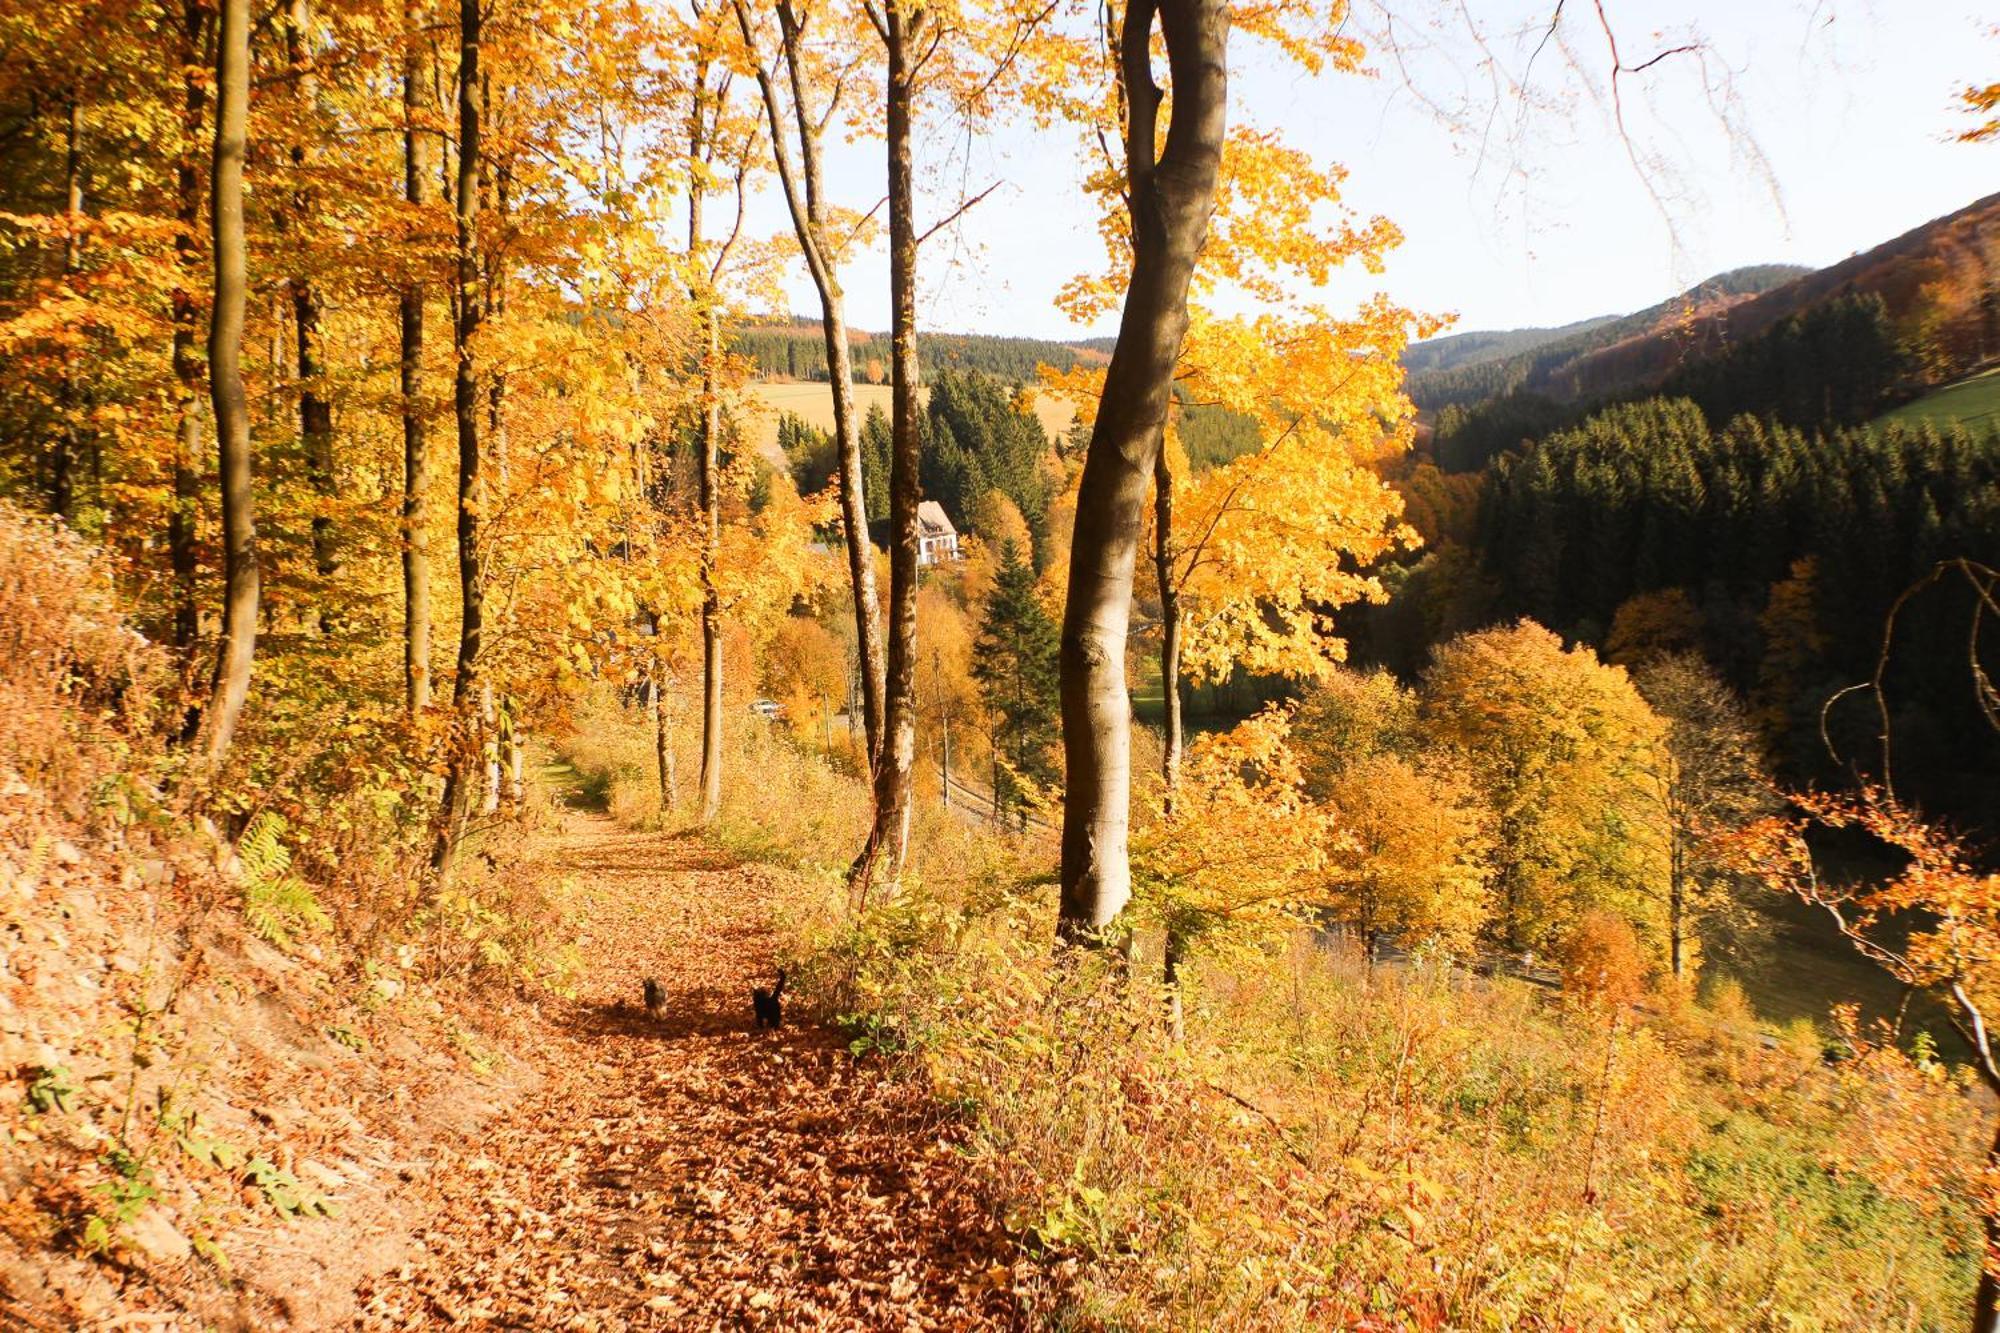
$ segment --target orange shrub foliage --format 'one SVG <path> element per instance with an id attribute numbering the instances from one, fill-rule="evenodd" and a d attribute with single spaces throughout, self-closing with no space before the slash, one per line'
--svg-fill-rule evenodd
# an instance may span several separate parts
<path id="1" fill-rule="evenodd" d="M 1585 913 L 1563 943 L 1560 953 L 1564 994 L 1587 1004 L 1615 1010 L 1634 1004 L 1643 993 L 1648 969 L 1645 954 L 1635 931 L 1624 918 L 1610 911 L 1598 909 Z"/>

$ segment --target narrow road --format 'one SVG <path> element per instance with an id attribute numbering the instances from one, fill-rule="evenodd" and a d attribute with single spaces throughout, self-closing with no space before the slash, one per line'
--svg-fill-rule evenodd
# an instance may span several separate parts
<path id="1" fill-rule="evenodd" d="M 363 1327 L 899 1329 L 1013 1328 L 1022 1322 L 1010 1290 L 1009 1243 L 967 1182 L 948 1127 L 929 1112 L 922 1093 L 851 1057 L 837 1036 L 797 1014 L 777 1033 L 753 1030 L 749 990 L 771 980 L 773 939 L 766 924 L 779 871 L 733 864 L 694 840 L 624 831 L 603 815 L 571 811 L 545 869 L 582 885 L 584 973 L 575 1000 L 546 1006 L 529 1058 L 544 1082 L 487 1132 L 473 1155 L 435 1173 L 436 1204 L 417 1262 L 362 1291 Z M 649 1018 L 640 1001 L 644 976 L 657 976 L 670 996 L 664 1019 Z"/>

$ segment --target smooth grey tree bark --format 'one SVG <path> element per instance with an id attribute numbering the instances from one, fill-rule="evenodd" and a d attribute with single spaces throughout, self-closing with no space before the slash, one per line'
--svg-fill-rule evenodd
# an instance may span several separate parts
<path id="1" fill-rule="evenodd" d="M 894 890 L 906 861 L 916 749 L 915 665 L 917 646 L 918 519 L 920 450 L 915 288 L 918 239 L 914 224 L 912 137 L 921 46 L 931 24 L 928 10 L 897 0 L 867 7 L 887 54 L 886 120 L 892 343 L 890 526 L 890 596 L 887 622 L 882 751 L 874 772 L 874 813 L 867 839 L 850 871 L 849 883 L 864 898 L 877 878 Z"/>
<path id="2" fill-rule="evenodd" d="M 1073 943 L 1103 943 L 1129 898 L 1130 707 L 1124 668 L 1135 562 L 1165 424 L 1175 368 L 1188 323 L 1187 291 L 1212 218 L 1226 126 L 1228 8 L 1225 0 L 1135 0 L 1126 10 L 1120 36 L 1120 72 L 1126 96 L 1126 152 L 1134 258 L 1126 302 L 1080 484 L 1060 657 L 1067 781 L 1060 879 L 1059 937 Z M 1156 19 L 1165 41 L 1173 103 L 1164 146 L 1155 148 L 1162 93 L 1153 78 L 1149 44 Z"/>
<path id="3" fill-rule="evenodd" d="M 708 182 L 702 177 L 713 170 L 725 93 L 711 86 L 714 58 L 705 52 L 698 57 L 691 86 L 687 124 L 689 295 L 701 325 L 701 410 L 697 448 L 697 500 L 701 525 L 702 738 L 699 780 L 701 823 L 710 823 L 719 815 L 723 761 L 723 681 L 722 608 L 718 574 L 720 554 L 720 457 L 721 407 L 717 365 L 721 349 L 716 286 L 724 256 L 709 257 L 705 228 L 705 204 Z M 697 20 L 709 20 L 716 11 L 699 2 L 693 7 Z"/>
<path id="4" fill-rule="evenodd" d="M 216 54 L 216 122 L 211 178 L 211 226 L 214 272 L 208 346 L 211 396 L 217 429 L 224 549 L 224 596 L 222 630 L 209 701 L 202 720 L 199 750 L 211 770 L 227 755 L 247 699 L 255 650 L 260 589 L 249 422 L 241 366 L 247 282 L 243 181 L 246 150 L 249 48 L 248 0 L 219 0 Z"/>

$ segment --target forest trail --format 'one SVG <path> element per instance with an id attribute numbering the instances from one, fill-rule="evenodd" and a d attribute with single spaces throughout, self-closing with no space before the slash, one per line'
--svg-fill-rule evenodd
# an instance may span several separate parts
<path id="1" fill-rule="evenodd" d="M 363 1327 L 923 1329 L 1008 1328 L 1021 1322 L 1012 1298 L 1008 1240 L 968 1185 L 947 1125 L 927 1108 L 924 1093 L 852 1058 L 837 1035 L 794 1013 L 778 1032 L 754 1030 L 749 989 L 770 983 L 774 940 L 767 923 L 778 870 L 737 864 L 694 839 L 624 831 L 603 814 L 571 809 L 539 866 L 578 885 L 583 963 L 575 999 L 548 1003 L 522 1057 L 538 1068 L 542 1084 L 489 1127 L 465 1159 L 433 1174 L 434 1206 L 413 1262 L 359 1292 Z M 656 976 L 669 994 L 665 1017 L 654 1021 L 641 1006 L 641 979 Z"/>

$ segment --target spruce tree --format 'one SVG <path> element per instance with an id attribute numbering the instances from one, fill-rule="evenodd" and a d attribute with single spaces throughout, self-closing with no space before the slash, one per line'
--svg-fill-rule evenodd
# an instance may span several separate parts
<path id="1" fill-rule="evenodd" d="M 1001 561 L 975 646 L 972 669 L 990 718 L 996 762 L 995 803 L 1025 811 L 1023 780 L 1039 784 L 1053 783 L 1059 776 L 1052 755 L 1060 736 L 1060 704 L 1058 690 L 1059 630 L 1041 602 L 1034 573 L 1011 540 L 1001 546 Z"/>

